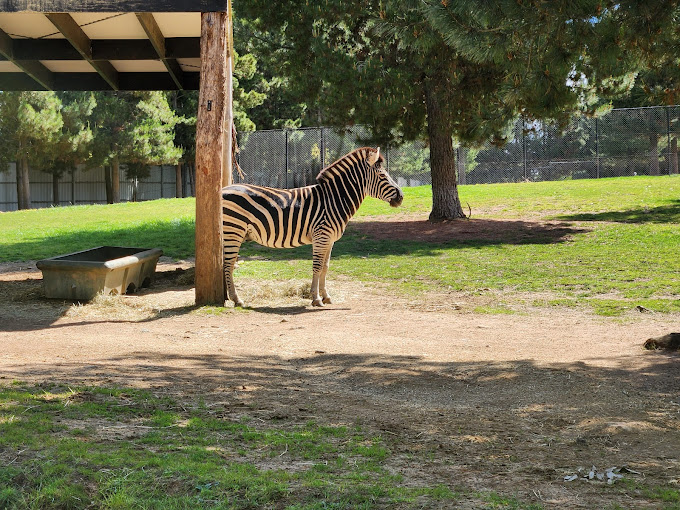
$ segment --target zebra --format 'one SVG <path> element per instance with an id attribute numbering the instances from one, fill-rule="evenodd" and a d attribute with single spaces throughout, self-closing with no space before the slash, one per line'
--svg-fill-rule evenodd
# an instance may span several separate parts
<path id="1" fill-rule="evenodd" d="M 313 273 L 311 289 L 313 307 L 331 303 L 331 298 L 326 288 L 326 276 L 333 244 L 343 235 L 348 222 L 355 213 L 367 195 L 389 202 L 392 207 L 399 207 L 403 200 L 403 192 L 383 168 L 384 159 L 379 148 L 362 147 L 349 153 L 322 170 L 317 177 L 317 184 L 295 189 L 278 189 L 245 184 L 233 184 L 222 189 L 223 250 L 224 262 L 225 298 L 232 300 L 235 306 L 241 307 L 245 305 L 237 295 L 233 280 L 233 272 L 243 240 L 252 240 L 261 245 L 274 248 L 290 248 L 308 244 L 313 244 Z"/>

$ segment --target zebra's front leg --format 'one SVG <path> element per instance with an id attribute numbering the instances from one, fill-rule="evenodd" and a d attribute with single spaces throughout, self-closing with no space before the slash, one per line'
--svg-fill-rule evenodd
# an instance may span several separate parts
<path id="1" fill-rule="evenodd" d="M 328 249 L 323 262 L 322 269 L 319 278 L 319 292 L 321 296 L 323 304 L 330 304 L 332 303 L 330 295 L 327 291 L 326 284 L 326 278 L 329 267 L 330 260 L 333 244 Z"/>
<path id="2" fill-rule="evenodd" d="M 325 299 L 329 297 L 325 289 L 325 273 L 324 269 L 328 263 L 328 259 L 330 256 L 331 243 L 330 247 L 327 240 L 314 240 L 313 245 L 313 273 L 311 289 L 312 301 L 312 306 L 323 306 Z M 324 296 L 320 295 L 320 283 L 323 282 L 321 286 Z"/>

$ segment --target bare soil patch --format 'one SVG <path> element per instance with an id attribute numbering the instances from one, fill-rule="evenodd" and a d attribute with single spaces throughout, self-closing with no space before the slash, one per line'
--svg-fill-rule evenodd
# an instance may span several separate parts
<path id="1" fill-rule="evenodd" d="M 302 292 L 305 282 L 265 283 L 239 279 L 249 309 L 195 309 L 188 270 L 192 264 L 162 262 L 155 286 L 138 294 L 100 299 L 85 305 L 44 299 L 40 292 L 40 273 L 26 265 L 0 265 L 0 384 L 18 380 L 30 382 L 150 388 L 190 405 L 201 398 L 226 420 L 249 416 L 265 427 L 274 422 L 277 427 L 313 421 L 335 425 L 359 425 L 383 437 L 391 452 L 387 468 L 404 475 L 408 485 L 442 484 L 470 491 L 493 491 L 548 508 L 661 508 L 664 503 L 654 495 L 654 487 L 677 488 L 680 475 L 680 386 L 678 353 L 644 350 L 644 340 L 680 330 L 680 316 L 636 313 L 611 320 L 575 310 L 537 308 L 510 315 L 472 314 L 471 295 L 441 294 L 416 302 L 389 295 L 385 289 L 342 279 L 329 282 L 335 303 L 322 309 L 312 308 Z M 595 466 L 600 470 L 623 465 L 640 474 L 628 472 L 614 484 L 593 480 L 564 481 L 564 477 Z M 444 226 L 449 235 L 464 235 L 465 223 Z M 542 226 L 554 235 L 570 235 L 561 225 Z M 535 228 L 525 222 L 504 222 L 526 230 Z M 281 457 L 275 467 L 298 469 Z M 353 227 L 367 233 L 371 223 L 364 222 Z M 460 507 L 475 508 L 475 500 Z"/>
<path id="2" fill-rule="evenodd" d="M 408 240 L 434 243 L 474 241 L 476 243 L 521 244 L 530 242 L 535 243 L 548 243 L 568 240 L 570 236 L 587 231 L 584 227 L 576 227 L 566 222 L 538 220 L 533 221 L 521 220 L 478 219 L 474 218 L 463 221 L 457 221 L 430 223 L 424 215 L 396 215 L 387 217 L 381 216 L 378 221 L 367 218 L 361 218 L 349 224 L 348 229 L 371 238 L 402 241 Z"/>

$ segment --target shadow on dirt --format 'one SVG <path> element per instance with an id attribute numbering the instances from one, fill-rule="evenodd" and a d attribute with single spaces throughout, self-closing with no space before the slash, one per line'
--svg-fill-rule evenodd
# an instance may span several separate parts
<path id="1" fill-rule="evenodd" d="M 252 356 L 193 356 L 140 352 L 110 359 L 94 360 L 89 364 L 23 365 L 2 375 L 12 379 L 26 379 L 81 386 L 102 385 L 146 387 L 189 403 L 199 396 L 230 419 L 241 419 L 244 413 L 274 412 L 295 422 L 310 415 L 322 423 L 347 424 L 363 422 L 379 430 L 419 437 L 421 441 L 460 442 L 462 437 L 471 435 L 512 450 L 513 444 L 505 439 L 515 437 L 539 457 L 546 441 L 552 442 L 565 455 L 605 455 L 616 458 L 620 446 L 634 440 L 627 451 L 642 443 L 649 458 L 633 457 L 626 461 L 657 463 L 671 452 L 680 452 L 677 412 L 680 381 L 677 377 L 678 356 L 664 353 L 641 353 L 650 363 L 621 360 L 628 368 L 606 368 L 580 363 L 538 365 L 529 359 L 510 362 L 433 362 L 417 356 L 319 354 L 308 357 Z"/>
<path id="2" fill-rule="evenodd" d="M 352 257 L 363 256 L 368 253 L 375 259 L 392 255 L 421 256 L 431 255 L 444 244 L 451 248 L 464 247 L 479 247 L 502 244 L 548 244 L 569 241 L 569 237 L 589 231 L 582 228 L 576 228 L 566 223 L 507 220 L 474 219 L 433 224 L 427 221 L 387 219 L 378 221 L 352 221 L 348 227 L 346 236 L 335 244 L 334 257 Z M 73 303 L 61 300 L 48 300 L 43 297 L 39 278 L 20 280 L 0 280 L 0 301 L 10 304 L 0 309 L 0 330 L 10 331 L 43 329 L 61 317 Z M 282 261 L 305 260 L 311 261 L 311 246 L 305 246 L 295 249 L 274 249 L 264 248 L 254 243 L 244 243 L 240 255 L 242 259 L 265 259 Z M 153 286 L 149 289 L 142 289 L 139 293 L 158 293 L 177 287 L 193 285 L 193 268 L 157 272 Z M 269 313 L 301 314 L 315 311 L 304 307 L 277 308 L 271 307 L 260 307 L 253 310 Z M 189 313 L 197 307 L 184 306 L 177 308 L 164 310 L 151 319 Z"/>
<path id="3" fill-rule="evenodd" d="M 197 405 L 216 420 L 246 424 L 257 429 L 299 427 L 311 422 L 321 425 L 360 427 L 363 435 L 380 438 L 390 453 L 386 466 L 395 472 L 452 486 L 473 486 L 512 494 L 563 493 L 566 487 L 577 501 L 587 501 L 588 508 L 609 508 L 622 497 L 617 489 L 603 490 L 602 485 L 583 481 L 564 487 L 564 475 L 576 472 L 579 466 L 627 466 L 642 474 L 631 482 L 662 486 L 677 467 L 677 454 L 680 450 L 677 396 L 680 392 L 680 379 L 676 378 L 678 356 L 651 352 L 620 359 L 621 368 L 609 368 L 581 363 L 540 365 L 528 359 L 509 362 L 434 362 L 418 356 L 327 354 L 321 352 L 307 357 L 216 355 L 182 355 L 170 353 L 139 352 L 128 355 L 79 363 L 24 364 L 4 370 L 3 379 L 68 386 L 76 390 L 85 387 L 145 388 L 179 403 L 172 412 L 187 420 Z M 644 492 L 635 491 L 632 495 L 645 501 Z M 283 470 L 291 459 L 285 456 L 280 462 Z"/>
<path id="4" fill-rule="evenodd" d="M 539 365 L 531 360 L 467 362 L 434 362 L 418 356 L 327 354 L 320 351 L 308 357 L 200 355 L 186 356 L 172 353 L 138 352 L 108 359 L 92 360 L 92 364 L 24 365 L 15 373 L 6 373 L 9 377 L 38 379 L 73 384 L 88 385 L 106 378 L 116 384 L 148 387 L 171 393 L 192 395 L 199 386 L 205 398 L 245 399 L 262 406 L 284 404 L 287 397 L 293 401 L 319 399 L 314 405 L 324 407 L 325 395 L 339 394 L 358 405 L 387 404 L 395 410 L 402 408 L 449 412 L 471 411 L 486 414 L 494 410 L 536 417 L 558 413 L 569 415 L 569 423 L 576 424 L 581 419 L 597 417 L 600 428 L 609 420 L 625 420 L 627 416 L 654 422 L 661 427 L 677 428 L 677 396 L 680 392 L 680 379 L 676 377 L 679 354 L 655 351 L 645 352 L 641 348 L 640 355 L 620 359 L 621 368 L 608 368 L 580 362 Z M 329 402 L 328 411 L 336 407 Z"/>
<path id="5" fill-rule="evenodd" d="M 77 302 L 45 298 L 42 289 L 42 280 L 34 277 L 21 280 L 0 281 L 0 300 L 5 304 L 0 309 L 0 331 L 10 332 L 15 331 L 34 331 L 57 327 L 54 323 L 74 307 L 81 305 Z M 96 301 L 84 305 L 94 307 L 101 306 L 103 318 L 99 320 L 82 319 L 77 325 L 129 323 L 134 322 L 144 323 L 166 318 L 189 314 L 201 308 L 193 304 L 173 307 L 164 307 L 148 311 L 148 318 L 138 318 L 132 317 L 128 320 L 120 315 L 125 313 L 126 305 L 122 303 L 106 303 L 97 306 Z M 187 269 L 179 269 L 163 271 L 157 271 L 154 284 L 148 288 L 144 288 L 133 294 L 128 294 L 126 298 L 130 297 L 164 293 L 170 291 L 185 291 L 194 283 L 194 267 Z M 312 307 L 305 304 L 295 306 L 246 306 L 243 310 L 269 314 L 294 316 L 310 313 L 338 311 L 348 311 L 347 307 Z M 107 307 L 113 307 L 116 314 L 106 319 Z M 130 313 L 135 313 L 134 307 L 129 309 Z M 73 328 L 73 322 L 65 325 Z"/>
<path id="6" fill-rule="evenodd" d="M 79 302 L 59 299 L 51 299 L 45 298 L 42 288 L 42 279 L 35 277 L 18 280 L 0 280 L 0 301 L 3 305 L 0 309 L 0 331 L 23 331 L 40 330 L 50 327 L 56 327 L 52 324 L 75 306 L 79 306 Z M 193 267 L 189 270 L 181 269 L 156 272 L 154 284 L 150 287 L 140 289 L 131 296 L 141 295 L 156 294 L 173 290 L 186 290 L 188 285 L 193 284 Z M 150 319 L 135 320 L 141 322 L 190 313 L 199 307 L 192 305 L 170 308 L 164 308 L 156 311 Z M 123 319 L 113 319 L 109 320 L 89 321 L 85 320 L 80 324 L 130 322 Z"/>
<path id="7" fill-rule="evenodd" d="M 336 311 L 346 311 L 351 310 L 351 308 L 334 306 L 332 308 L 324 307 L 313 307 L 304 305 L 306 306 L 291 306 L 271 307 L 267 306 L 263 307 L 254 307 L 246 306 L 245 309 L 267 314 L 282 315 L 299 315 L 303 314 Z"/>

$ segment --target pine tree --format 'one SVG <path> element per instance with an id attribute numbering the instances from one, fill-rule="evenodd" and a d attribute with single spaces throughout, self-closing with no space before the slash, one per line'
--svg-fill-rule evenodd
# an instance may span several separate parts
<path id="1" fill-rule="evenodd" d="M 377 138 L 398 142 L 423 136 L 430 144 L 433 191 L 433 219 L 460 216 L 449 139 L 453 136 L 469 147 L 487 140 L 500 144 L 507 142 L 513 121 L 520 115 L 529 120 L 551 121 L 564 128 L 576 113 L 597 114 L 602 105 L 601 98 L 612 99 L 630 90 L 640 72 L 652 66 L 666 69 L 666 81 L 661 88 L 649 88 L 670 98 L 680 94 L 680 67 L 677 63 L 679 0 L 645 2 L 638 0 L 598 0 L 534 2 L 511 0 L 380 0 L 365 2 L 341 0 L 287 2 L 273 10 L 265 0 L 251 0 L 238 5 L 243 14 L 255 19 L 264 39 L 278 33 L 286 43 L 276 49 L 295 93 L 323 113 L 324 121 L 336 124 L 359 122 L 371 125 Z"/>
<path id="2" fill-rule="evenodd" d="M 677 51 L 680 39 L 677 27 L 680 20 L 680 3 L 676 0 L 660 0 L 655 2 L 586 0 L 579 2 L 560 0 L 538 4 L 511 0 L 479 0 L 445 1 L 426 0 L 421 7 L 423 13 L 451 47 L 475 62 L 495 65 L 505 73 L 504 95 L 508 104 L 513 104 L 527 118 L 556 120 L 559 125 L 565 126 L 576 112 L 597 113 L 597 107 L 675 104 L 680 96 L 680 57 Z M 654 120 L 641 118 L 636 126 L 629 126 L 635 132 L 646 133 L 642 144 L 648 146 L 650 175 L 659 175 L 659 130 Z M 677 137 L 673 137 L 669 150 L 671 158 L 671 171 L 677 171 Z"/>
<path id="3" fill-rule="evenodd" d="M 489 138 L 506 139 L 516 111 L 505 106 L 497 92 L 501 76 L 492 65 L 474 65 L 450 49 L 423 16 L 418 1 L 377 1 L 367 2 L 332 0 L 323 3 L 291 2 L 273 9 L 265 0 L 253 0 L 240 6 L 243 15 L 258 19 L 253 25 L 265 34 L 277 33 L 286 43 L 284 48 L 278 48 L 292 94 L 318 112 L 323 123 L 339 126 L 356 123 L 370 126 L 375 144 L 397 144 L 410 140 L 423 139 L 429 145 L 433 196 L 433 207 L 429 218 L 434 221 L 464 217 L 458 194 L 455 170 L 454 136 L 467 142 L 478 143 Z"/>
<path id="4" fill-rule="evenodd" d="M 258 68 L 258 59 L 250 53 L 241 55 L 235 51 L 235 61 L 233 81 L 233 108 L 234 124 L 238 132 L 254 131 L 256 128 L 256 124 L 250 117 L 250 111 L 263 103 L 266 97 L 266 93 L 252 86 L 259 75 Z M 250 82 L 251 86 L 246 88 L 242 84 Z"/>
<path id="5" fill-rule="evenodd" d="M 54 92 L 0 92 L 0 168 L 6 169 L 11 161 L 16 161 L 16 172 L 18 209 L 27 209 L 31 207 L 29 173 L 29 166 L 40 169 L 47 168 L 54 159 L 63 124 L 60 110 L 61 102 Z"/>
<path id="6" fill-rule="evenodd" d="M 563 126 L 577 112 L 595 113 L 596 106 L 629 94 L 636 84 L 643 93 L 638 95 L 638 105 L 643 104 L 642 96 L 646 97 L 649 104 L 674 104 L 680 95 L 680 57 L 677 51 L 680 38 L 677 28 L 680 17 L 680 2 L 676 0 L 658 0 L 651 2 L 636 0 L 558 0 L 537 3 L 512 0 L 424 0 L 420 2 L 421 13 L 441 36 L 450 48 L 476 63 L 495 66 L 505 75 L 502 83 L 504 100 L 526 116 L 536 119 L 553 119 Z"/>
<path id="7" fill-rule="evenodd" d="M 256 66 L 253 73 L 243 73 L 238 76 L 238 83 L 244 90 L 255 91 L 261 94 L 259 103 L 248 107 L 247 116 L 258 129 L 298 128 L 302 126 L 306 115 L 309 111 L 304 103 L 289 92 L 290 80 L 282 70 L 285 65 L 285 41 L 281 35 L 275 32 L 265 34 L 259 33 L 252 20 L 236 16 L 234 20 L 235 54 L 256 57 Z M 238 92 L 235 87 L 235 101 L 234 110 L 238 111 L 239 105 L 236 99 Z M 241 65 L 238 58 L 235 65 L 237 73 Z M 236 123 L 239 132 L 248 131 Z M 316 123 L 317 118 L 307 120 Z"/>
<path id="8" fill-rule="evenodd" d="M 94 135 L 92 154 L 89 164 L 93 167 L 107 165 L 107 201 L 112 204 L 120 200 L 119 184 L 121 164 L 126 165 L 126 177 L 136 182 L 148 176 L 150 171 L 149 166 L 155 164 L 176 164 L 182 156 L 182 150 L 174 144 L 174 128 L 182 119 L 175 114 L 168 102 L 167 94 L 163 92 L 104 92 L 96 94 L 96 106 L 92 115 L 92 127 Z"/>
<path id="9" fill-rule="evenodd" d="M 59 180 L 67 173 L 74 173 L 78 165 L 90 160 L 93 135 L 89 125 L 89 118 L 96 104 L 94 96 L 91 92 L 61 92 L 57 94 L 61 102 L 61 114 L 63 123 L 61 133 L 57 141 L 54 155 L 51 161 L 41 170 L 53 176 L 53 203 L 56 207 L 60 203 L 59 188 Z"/>

